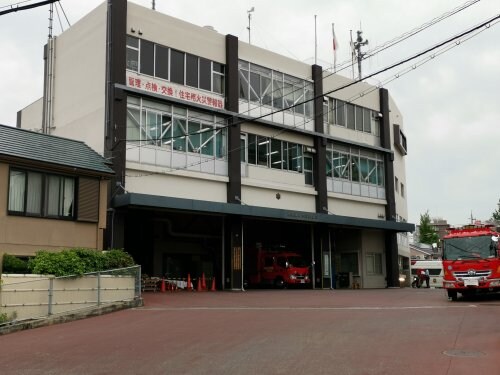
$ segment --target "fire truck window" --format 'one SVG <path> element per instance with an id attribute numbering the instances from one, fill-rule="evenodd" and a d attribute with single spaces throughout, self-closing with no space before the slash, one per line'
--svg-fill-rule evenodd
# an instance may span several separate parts
<path id="1" fill-rule="evenodd" d="M 266 257 L 264 260 L 264 266 L 267 267 L 272 267 L 273 265 L 273 258 L 271 257 Z"/>
<path id="2" fill-rule="evenodd" d="M 277 262 L 278 266 L 283 267 L 281 268 L 286 268 L 286 258 L 284 257 L 278 257 Z"/>

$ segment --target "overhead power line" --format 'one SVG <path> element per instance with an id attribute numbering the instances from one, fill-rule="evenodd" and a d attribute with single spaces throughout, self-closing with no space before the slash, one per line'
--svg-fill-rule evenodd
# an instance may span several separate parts
<path id="1" fill-rule="evenodd" d="M 413 60 L 437 49 L 445 47 L 438 52 L 431 55 L 425 59 L 398 73 L 391 78 L 386 80 L 385 84 L 397 79 L 438 56 L 458 46 L 463 42 L 484 31 L 490 27 L 499 23 L 500 14 L 468 30 L 450 38 L 438 44 L 410 57 L 373 73 L 364 78 L 369 78 L 389 70 Z M 380 84 L 376 86 L 363 91 L 346 101 L 350 103 L 377 89 L 381 88 L 384 84 Z M 213 157 L 206 160 L 193 163 L 184 167 L 170 168 L 172 170 L 183 170 L 213 160 Z M 357 80 L 350 83 L 329 91 L 322 96 L 339 91 L 362 81 L 363 80 Z M 300 103 L 297 104 L 253 119 L 258 119 L 266 117 L 271 114 L 281 112 L 299 105 Z M 151 173 L 135 175 L 126 175 L 129 177 L 144 177 L 158 173 L 156 171 Z M 274 135 L 273 138 L 289 130 L 285 128 Z M 169 137 L 169 139 L 184 137 L 197 134 L 196 133 L 182 135 L 178 137 Z M 297 128 L 303 125 L 302 123 L 292 127 Z M 453 41 L 455 45 L 446 46 Z M 467 39 L 459 40 L 467 35 Z M 313 120 L 306 120 L 304 124 L 311 121 Z M 227 152 L 237 151 L 241 148 Z M 231 126 L 236 124 L 224 126 L 227 127 Z M 131 149 L 139 146 L 135 146 L 130 148 Z M 315 100 L 314 98 L 307 101 Z M 323 116 L 322 112 L 319 116 Z M 245 122 L 245 119 L 240 122 Z M 234 115 L 233 118 L 238 116 Z M 469 35 L 475 32 L 475 34 Z M 223 129 L 223 127 L 217 129 Z"/>
<path id="2" fill-rule="evenodd" d="M 13 6 L 9 9 L 8 10 L 0 11 L 0 16 L 3 15 L 14 12 L 27 10 L 46 5 L 51 4 L 60 0 L 47 0 L 36 3 L 27 5 L 19 6 Z M 19 2 L 17 5 L 20 4 Z"/>

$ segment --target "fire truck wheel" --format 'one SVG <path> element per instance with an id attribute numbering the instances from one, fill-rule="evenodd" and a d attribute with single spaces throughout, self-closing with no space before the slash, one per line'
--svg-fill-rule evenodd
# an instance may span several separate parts
<path id="1" fill-rule="evenodd" d="M 286 285 L 283 279 L 279 277 L 277 278 L 276 278 L 274 283 L 275 287 L 282 289 L 283 289 L 287 286 Z"/>
<path id="2" fill-rule="evenodd" d="M 453 301 L 457 301 L 457 293 L 456 291 L 452 291 L 448 290 L 448 296 L 449 300 Z"/>

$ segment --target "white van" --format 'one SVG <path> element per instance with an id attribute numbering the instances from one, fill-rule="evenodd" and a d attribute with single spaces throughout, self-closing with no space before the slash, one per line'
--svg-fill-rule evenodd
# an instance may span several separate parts
<path id="1" fill-rule="evenodd" d="M 430 278 L 429 283 L 430 287 L 441 288 L 443 287 L 443 266 L 441 260 L 411 260 L 411 273 L 412 277 L 416 275 L 418 269 L 428 270 Z"/>

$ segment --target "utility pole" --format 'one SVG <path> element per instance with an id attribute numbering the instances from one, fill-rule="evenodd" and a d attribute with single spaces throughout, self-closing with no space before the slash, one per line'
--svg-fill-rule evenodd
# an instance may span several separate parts
<path id="1" fill-rule="evenodd" d="M 362 71 L 361 62 L 365 54 L 361 52 L 361 47 L 364 46 L 368 44 L 368 40 L 363 40 L 362 35 L 362 31 L 358 29 L 357 34 L 357 38 L 355 42 L 354 43 L 354 48 L 356 52 L 357 59 L 358 65 L 358 79 L 361 80 L 362 76 Z"/>
<path id="2" fill-rule="evenodd" d="M 247 11 L 248 15 L 248 25 L 247 30 L 248 28 L 248 43 L 251 44 L 251 13 L 254 12 L 255 8 L 253 6 L 251 9 Z"/>

